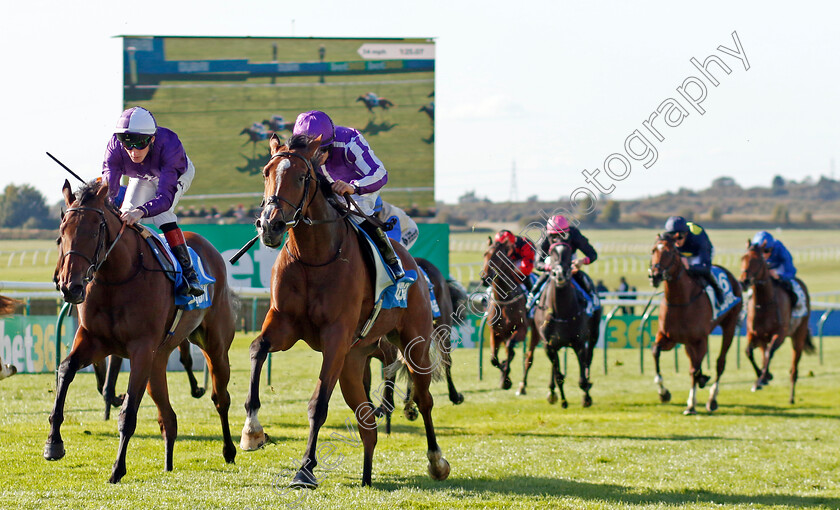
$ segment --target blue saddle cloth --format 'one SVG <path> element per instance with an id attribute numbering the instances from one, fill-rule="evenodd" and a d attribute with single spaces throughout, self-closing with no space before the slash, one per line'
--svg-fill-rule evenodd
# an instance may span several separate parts
<path id="1" fill-rule="evenodd" d="M 741 298 L 735 295 L 725 271 L 721 268 L 716 266 L 712 266 L 711 270 L 714 277 L 724 296 L 722 303 L 717 302 L 714 292 L 710 285 L 706 285 L 705 289 L 713 308 L 713 320 L 717 319 L 736 305 L 741 302 Z"/>
<path id="2" fill-rule="evenodd" d="M 596 295 L 591 295 L 584 290 L 577 281 L 573 277 L 572 282 L 579 296 L 583 297 L 586 303 L 585 312 L 587 316 L 592 317 L 596 310 L 601 309 L 600 298 Z M 529 318 L 533 318 L 535 313 L 536 307 L 539 301 L 539 298 L 547 286 L 548 280 L 547 278 L 538 289 L 535 289 L 537 298 L 535 298 L 528 311 Z"/>
<path id="3" fill-rule="evenodd" d="M 152 232 L 153 236 L 146 238 L 153 253 L 167 276 L 173 283 L 175 294 L 175 305 L 186 310 L 209 308 L 213 303 L 208 288 L 209 284 L 216 283 L 215 279 L 207 273 L 199 256 L 189 245 L 188 250 L 200 284 L 205 292 L 202 296 L 196 297 L 186 294 L 187 286 L 183 276 L 181 267 L 176 258 L 170 250 L 168 245 L 160 235 Z"/>
<path id="4" fill-rule="evenodd" d="M 407 308 L 407 293 L 410 285 L 416 281 L 419 275 L 413 270 L 405 270 L 405 276 L 399 280 L 395 280 L 393 274 L 387 265 L 372 239 L 358 224 L 351 220 L 350 222 L 366 241 L 362 246 L 366 245 L 372 255 L 374 266 L 374 292 L 377 297 L 377 301 L 382 301 L 382 309 L 399 308 Z"/>
<path id="5" fill-rule="evenodd" d="M 418 267 L 423 274 L 428 284 L 429 291 L 430 295 L 431 306 L 433 315 L 433 318 L 439 318 L 441 315 L 440 309 L 434 293 L 434 287 L 428 274 L 422 267 L 418 265 Z"/>

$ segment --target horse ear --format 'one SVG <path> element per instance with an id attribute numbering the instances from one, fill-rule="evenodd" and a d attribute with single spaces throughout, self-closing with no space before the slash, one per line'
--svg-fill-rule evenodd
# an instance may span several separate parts
<path id="1" fill-rule="evenodd" d="M 269 142 L 269 151 L 272 155 L 279 151 L 280 147 L 282 147 L 283 143 L 278 134 L 276 132 L 271 135 Z"/>
<path id="2" fill-rule="evenodd" d="M 493 238 L 490 236 L 488 236 L 488 246 L 491 246 L 493 243 Z"/>
<path id="3" fill-rule="evenodd" d="M 319 135 L 308 143 L 305 155 L 308 159 L 312 159 L 319 148 L 320 148 L 322 137 Z"/>
<path id="4" fill-rule="evenodd" d="M 97 197 L 103 199 L 108 196 L 109 188 L 108 181 L 104 180 L 101 183 L 99 190 L 97 192 Z"/>
<path id="5" fill-rule="evenodd" d="M 748 250 L 751 246 L 751 239 L 748 238 L 746 242 L 746 246 Z"/>
<path id="6" fill-rule="evenodd" d="M 62 188 L 62 192 L 65 198 L 66 205 L 69 206 L 75 201 L 75 197 L 72 191 L 71 185 L 67 179 L 65 179 L 65 182 Z"/>

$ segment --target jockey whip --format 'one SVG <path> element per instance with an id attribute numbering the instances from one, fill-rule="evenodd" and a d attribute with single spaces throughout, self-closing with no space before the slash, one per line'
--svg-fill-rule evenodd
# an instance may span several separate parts
<path id="1" fill-rule="evenodd" d="M 235 254 L 228 260 L 232 264 L 236 263 L 259 239 L 259 234 L 253 238 L 249 241 Z"/>
<path id="2" fill-rule="evenodd" d="M 84 184 L 87 182 L 83 180 L 83 179 L 64 164 L 51 154 L 48 152 L 46 152 L 47 157 L 48 156 L 73 176 L 77 178 L 78 180 Z"/>

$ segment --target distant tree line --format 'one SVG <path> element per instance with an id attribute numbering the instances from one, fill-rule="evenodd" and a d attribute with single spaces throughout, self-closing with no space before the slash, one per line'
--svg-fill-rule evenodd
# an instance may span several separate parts
<path id="1" fill-rule="evenodd" d="M 0 197 L 0 227 L 11 228 L 42 229 L 58 228 L 58 219 L 50 216 L 50 210 L 47 205 L 44 197 L 38 190 L 27 184 L 20 186 L 10 184 L 5 188 L 3 193 Z"/>

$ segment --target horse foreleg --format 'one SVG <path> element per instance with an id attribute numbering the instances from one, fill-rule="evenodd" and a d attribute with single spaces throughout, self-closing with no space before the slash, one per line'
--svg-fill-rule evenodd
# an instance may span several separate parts
<path id="1" fill-rule="evenodd" d="M 588 343 L 587 341 L 586 343 L 575 350 L 579 364 L 579 371 L 580 375 L 579 380 L 579 386 L 584 393 L 582 404 L 583 407 L 588 407 L 592 405 L 592 400 L 589 391 L 591 389 L 592 385 L 589 379 L 589 370 Z"/>
<path id="2" fill-rule="evenodd" d="M 515 395 L 526 395 L 527 379 L 529 371 L 533 364 L 534 352 L 540 339 L 539 335 L 534 328 L 530 328 L 530 338 L 527 352 L 523 361 L 523 379 Z"/>
<path id="3" fill-rule="evenodd" d="M 301 466 L 290 485 L 293 488 L 299 488 L 316 489 L 319 483 L 314 474 L 314 469 L 317 465 L 316 455 L 318 434 L 326 419 L 328 413 L 329 401 L 344 364 L 347 348 L 342 342 L 350 334 L 340 334 L 327 335 L 331 339 L 323 341 L 323 359 L 318 381 L 314 392 L 309 402 L 308 411 L 310 429 L 307 444 Z"/>
<path id="4" fill-rule="evenodd" d="M 451 354 L 452 351 L 450 333 L 451 335 L 451 325 L 444 325 L 443 332 L 435 337 L 438 341 L 446 376 L 449 400 L 456 406 L 464 402 L 464 397 L 462 393 L 458 392 L 454 384 L 451 373 L 451 367 L 452 363 Z"/>
<path id="5" fill-rule="evenodd" d="M 192 397 L 196 399 L 202 397 L 205 393 L 205 388 L 199 386 L 193 371 L 193 361 L 191 353 L 191 347 L 189 341 L 185 339 L 178 345 L 179 353 L 179 358 L 181 363 L 184 367 L 190 386 L 190 392 Z"/>
<path id="6" fill-rule="evenodd" d="M 512 388 L 512 382 L 510 378 L 510 374 L 512 363 L 515 357 L 515 336 L 506 341 L 505 345 L 506 345 L 507 356 L 506 360 L 502 363 L 501 370 L 501 374 L 500 387 L 505 390 Z"/>
<path id="7" fill-rule="evenodd" d="M 798 377 L 798 364 L 801 358 L 803 349 L 805 343 L 804 338 L 801 342 L 798 338 L 796 339 L 792 338 L 792 340 L 794 347 L 791 365 L 790 376 L 790 389 L 789 404 L 795 404 L 795 388 Z M 808 334 L 807 329 L 804 335 Z"/>
<path id="8" fill-rule="evenodd" d="M 117 484 L 126 473 L 126 465 L 125 460 L 129 441 L 136 429 L 137 413 L 145 389 L 149 380 L 153 362 L 152 352 L 141 351 L 131 356 L 131 368 L 126 395 L 119 417 L 119 426 L 120 438 L 117 458 L 114 464 L 109 482 Z"/>
<path id="9" fill-rule="evenodd" d="M 258 419 L 258 413 L 261 406 L 259 394 L 259 384 L 262 368 L 270 351 L 271 343 L 261 335 L 254 340 L 250 346 L 251 373 L 248 393 L 245 404 L 246 420 L 242 430 L 240 448 L 246 451 L 252 451 L 261 447 L 269 440 Z"/>
<path id="10" fill-rule="evenodd" d="M 77 333 L 71 353 L 63 360 L 58 369 L 57 375 L 54 407 L 49 417 L 50 431 L 44 449 L 44 459 L 49 460 L 59 460 L 65 455 L 65 451 L 60 429 L 64 419 L 64 407 L 68 389 L 78 370 L 86 366 L 95 360 L 102 358 L 99 344 L 88 338 L 81 328 Z"/>
<path id="11" fill-rule="evenodd" d="M 657 334 L 656 340 L 651 347 L 651 351 L 654 359 L 656 376 L 655 374 L 654 382 L 658 387 L 658 393 L 660 402 L 665 403 L 669 402 L 671 398 L 670 391 L 665 387 L 663 377 L 661 376 L 660 365 L 660 356 L 662 349 L 660 342 L 661 339 L 664 338 L 661 334 Z"/>
<path id="12" fill-rule="evenodd" d="M 546 343 L 546 353 L 551 365 L 550 370 L 549 392 L 547 396 L 547 401 L 551 404 L 555 404 L 558 400 L 555 390 L 558 384 L 557 381 L 560 379 L 557 374 L 560 374 L 559 365 L 559 360 L 557 350 L 554 346 L 549 343 Z"/>
<path id="13" fill-rule="evenodd" d="M 346 403 L 354 412 L 358 426 L 358 430 L 364 447 L 362 486 L 370 486 L 372 482 L 372 462 L 374 450 L 377 442 L 377 426 L 376 413 L 363 384 L 361 383 L 368 357 L 352 351 L 344 363 L 339 380 L 342 394 Z M 339 464 L 331 465 L 323 458 L 323 464 L 322 468 L 328 472 L 335 468 Z"/>
<path id="14" fill-rule="evenodd" d="M 109 420 L 110 416 L 111 407 L 117 407 L 121 406 L 125 398 L 125 394 L 118 396 L 116 394 L 116 382 L 122 366 L 123 358 L 115 355 L 112 355 L 107 358 L 107 369 L 105 383 L 101 391 L 105 403 L 104 420 Z"/>
<path id="15" fill-rule="evenodd" d="M 700 348 L 694 343 L 685 343 L 686 354 L 689 358 L 690 362 L 689 372 L 691 385 L 687 402 L 687 406 L 683 413 L 685 415 L 692 415 L 696 414 L 696 391 L 698 385 L 704 376 L 701 371 L 702 361 L 705 354 L 705 349 Z"/>
<path id="16" fill-rule="evenodd" d="M 160 429 L 165 445 L 165 460 L 164 471 L 173 471 L 174 446 L 177 435 L 177 417 L 171 405 L 168 393 L 168 389 L 166 375 L 166 365 L 169 357 L 161 355 L 154 362 L 147 387 L 148 392 L 158 408 L 158 421 Z"/>

